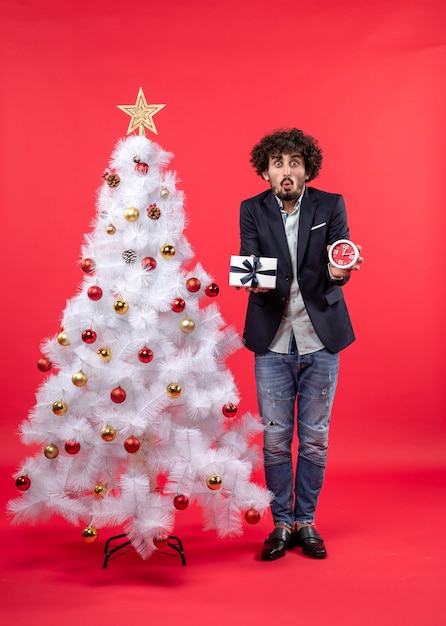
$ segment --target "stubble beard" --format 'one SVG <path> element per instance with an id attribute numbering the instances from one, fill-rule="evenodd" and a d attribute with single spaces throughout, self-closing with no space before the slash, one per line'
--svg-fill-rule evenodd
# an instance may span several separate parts
<path id="1" fill-rule="evenodd" d="M 297 200 L 300 195 L 300 193 L 299 192 L 295 190 L 291 190 L 287 191 L 279 190 L 276 194 L 277 197 L 282 201 L 290 201 Z"/>

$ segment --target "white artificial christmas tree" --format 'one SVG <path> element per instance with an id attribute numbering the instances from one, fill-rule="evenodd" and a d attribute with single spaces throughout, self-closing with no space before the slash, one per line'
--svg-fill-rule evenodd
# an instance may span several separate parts
<path id="1" fill-rule="evenodd" d="M 141 89 L 135 106 L 120 107 L 132 116 L 129 130 L 141 133 L 118 141 L 98 194 L 97 213 L 90 233 L 85 236 L 80 266 L 84 273 L 79 292 L 66 303 L 59 334 L 43 343 L 39 368 L 48 374 L 36 394 L 36 404 L 21 427 L 22 442 L 41 446 L 41 452 L 25 460 L 15 476 L 20 496 L 8 503 L 14 522 L 36 521 L 56 513 L 82 528 L 85 541 L 94 541 L 101 527 L 121 527 L 143 559 L 149 557 L 173 530 L 175 513 L 195 501 L 203 508 L 205 529 L 216 529 L 219 537 L 242 534 L 244 519 L 254 524 L 269 506 L 270 492 L 251 481 L 253 469 L 258 459 L 258 451 L 251 439 L 262 429 L 256 417 L 238 412 L 239 392 L 224 360 L 241 347 L 236 331 L 224 323 L 214 298 L 220 290 L 200 264 L 194 264 L 192 250 L 184 235 L 185 221 L 183 193 L 176 188 L 175 172 L 165 170 L 172 156 L 144 136 L 144 126 L 156 132 L 152 116 L 164 105 L 147 105 Z"/>

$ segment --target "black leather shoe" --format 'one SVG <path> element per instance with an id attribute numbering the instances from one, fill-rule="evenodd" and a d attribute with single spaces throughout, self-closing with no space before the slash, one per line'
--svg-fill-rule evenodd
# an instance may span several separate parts
<path id="1" fill-rule="evenodd" d="M 325 558 L 327 553 L 323 540 L 313 526 L 307 525 L 302 527 L 299 531 L 293 534 L 292 543 L 296 546 L 302 547 L 303 554 L 310 557 L 320 559 Z"/>
<path id="2" fill-rule="evenodd" d="M 269 561 L 278 559 L 285 556 L 286 552 L 291 536 L 291 532 L 284 528 L 280 527 L 276 527 L 270 534 L 266 540 L 262 553 L 262 560 L 266 560 Z"/>

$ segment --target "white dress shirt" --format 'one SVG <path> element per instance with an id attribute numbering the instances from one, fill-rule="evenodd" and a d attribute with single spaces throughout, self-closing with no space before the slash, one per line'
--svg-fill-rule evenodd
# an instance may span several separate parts
<path id="1" fill-rule="evenodd" d="M 305 189 L 296 202 L 293 212 L 288 215 L 283 209 L 282 201 L 276 197 L 283 219 L 288 246 L 292 264 L 293 274 L 289 296 L 279 328 L 273 340 L 268 349 L 277 353 L 286 354 L 290 352 L 291 341 L 293 332 L 299 355 L 309 354 L 325 348 L 317 335 L 309 317 L 302 297 L 297 278 L 297 248 L 300 208 Z"/>

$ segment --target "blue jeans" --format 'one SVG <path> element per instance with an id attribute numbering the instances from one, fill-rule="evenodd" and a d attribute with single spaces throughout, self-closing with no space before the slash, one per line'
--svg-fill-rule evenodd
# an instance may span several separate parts
<path id="1" fill-rule="evenodd" d="M 324 477 L 327 454 L 330 417 L 336 389 L 339 364 L 339 353 L 333 354 L 324 349 L 307 355 L 291 354 L 281 354 L 269 351 L 255 355 L 255 369 L 259 409 L 264 427 L 264 467 L 267 487 L 275 496 L 271 504 L 272 515 L 275 524 L 284 524 L 291 528 L 294 522 L 314 522 L 315 512 Z M 297 414 L 298 456 L 294 483 L 292 452 L 296 401 L 297 399 Z"/>

